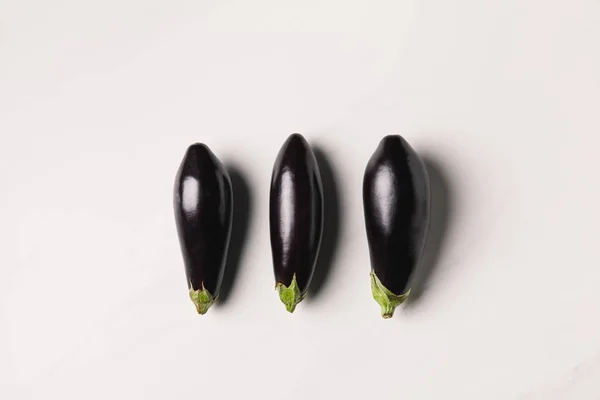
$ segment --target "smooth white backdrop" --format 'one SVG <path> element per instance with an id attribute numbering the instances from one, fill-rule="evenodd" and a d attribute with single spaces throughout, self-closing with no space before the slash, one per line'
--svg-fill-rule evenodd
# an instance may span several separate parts
<path id="1" fill-rule="evenodd" d="M 0 0 L 0 396 L 4 399 L 400 399 L 600 399 L 599 209 L 600 3 L 596 0 L 408 1 L 215 1 L 108 0 L 100 2 L 19 0 Z M 362 209 L 362 175 L 367 161 L 382 136 L 400 132 L 435 168 L 439 246 L 427 257 L 438 260 L 423 285 L 420 297 L 384 321 L 369 291 L 369 263 Z M 268 227 L 268 190 L 272 163 L 284 139 L 298 131 L 323 152 L 335 184 L 338 239 L 321 289 L 288 315 L 274 293 Z M 174 225 L 171 196 L 175 171 L 188 144 L 198 141 L 208 144 L 221 160 L 238 170 L 247 195 L 248 227 L 228 299 L 201 318 L 189 300 Z"/>

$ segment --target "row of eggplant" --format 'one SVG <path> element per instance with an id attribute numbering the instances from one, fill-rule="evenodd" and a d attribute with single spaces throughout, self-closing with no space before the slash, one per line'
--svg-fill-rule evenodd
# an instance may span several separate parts
<path id="1" fill-rule="evenodd" d="M 371 264 L 371 285 L 373 297 L 381 307 L 382 316 L 389 319 L 397 306 L 406 300 L 410 292 L 410 281 L 422 255 L 429 225 L 430 213 L 430 188 L 425 164 L 405 139 L 398 135 L 391 135 L 383 138 L 368 162 L 363 179 L 363 198 L 365 221 Z M 276 286 L 279 296 L 288 311 L 293 312 L 306 295 L 313 276 L 321 242 L 325 214 L 322 183 L 318 163 L 309 144 L 301 134 L 292 134 L 283 145 L 275 161 L 271 178 L 269 211 L 271 248 Z M 230 241 L 233 213 L 233 200 L 231 180 L 224 166 L 205 144 L 196 143 L 189 147 L 177 172 L 174 191 L 175 220 L 184 262 L 190 297 L 199 314 L 205 314 L 218 297 L 223 276 Z"/>

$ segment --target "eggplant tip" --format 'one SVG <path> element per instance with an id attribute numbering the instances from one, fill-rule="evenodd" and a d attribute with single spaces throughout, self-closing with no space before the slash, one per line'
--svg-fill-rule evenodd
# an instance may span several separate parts
<path id="1" fill-rule="evenodd" d="M 190 284 L 189 294 L 192 301 L 196 307 L 198 314 L 203 315 L 207 312 L 214 302 L 214 298 L 207 289 L 206 290 L 202 284 L 202 289 L 194 290 Z"/>
<path id="2" fill-rule="evenodd" d="M 410 289 L 401 295 L 397 295 L 388 290 L 381 282 L 375 273 L 371 270 L 371 287 L 373 296 L 376 302 L 380 305 L 382 317 L 385 319 L 389 319 L 392 317 L 397 306 L 403 303 L 408 297 L 410 293 Z"/>
<path id="3" fill-rule="evenodd" d="M 293 313 L 295 309 L 297 304 L 302 301 L 304 297 L 301 292 L 299 288 L 297 283 L 295 274 L 294 273 L 292 281 L 289 286 L 290 287 L 286 286 L 282 283 L 278 282 L 276 285 L 277 291 L 278 289 L 280 299 L 285 306 L 288 312 Z"/>

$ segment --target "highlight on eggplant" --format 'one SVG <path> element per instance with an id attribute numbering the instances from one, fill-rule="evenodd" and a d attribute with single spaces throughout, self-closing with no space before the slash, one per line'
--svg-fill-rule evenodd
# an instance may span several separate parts
<path id="1" fill-rule="evenodd" d="M 174 206 L 176 226 L 184 263 L 190 297 L 200 315 L 205 314 L 218 297 L 223 276 L 231 234 L 233 198 L 230 177 L 221 162 L 205 144 L 197 143 L 191 145 L 187 150 L 176 175 L 174 190 Z"/>
<path id="2" fill-rule="evenodd" d="M 430 218 L 430 186 L 426 167 L 423 161 L 405 139 L 398 135 L 389 135 L 382 139 L 367 165 L 363 182 L 363 200 L 366 229 L 371 261 L 371 285 L 373 297 L 381 307 L 382 317 L 391 318 L 396 307 L 405 301 L 410 293 L 410 279 L 421 258 L 425 244 Z"/>
<path id="3" fill-rule="evenodd" d="M 303 136 L 297 133 L 289 136 L 279 152 L 273 168 L 270 191 L 270 234 L 275 280 L 280 299 L 290 313 L 294 311 L 297 304 L 304 299 L 313 275 L 322 237 L 323 225 L 323 191 L 319 168 L 314 154 L 310 146 Z"/>

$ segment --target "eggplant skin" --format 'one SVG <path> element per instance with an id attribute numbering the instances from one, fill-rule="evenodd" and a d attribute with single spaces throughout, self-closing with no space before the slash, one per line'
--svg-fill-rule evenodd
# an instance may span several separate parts
<path id="1" fill-rule="evenodd" d="M 363 199 L 366 229 L 370 253 L 373 295 L 382 307 L 383 317 L 390 318 L 394 308 L 407 298 L 410 290 L 409 281 L 421 258 L 425 244 L 430 218 L 430 188 L 426 165 L 405 139 L 398 135 L 389 135 L 382 139 L 367 165 L 363 182 Z M 391 303 L 384 306 L 381 301 Z"/>
<path id="2" fill-rule="evenodd" d="M 187 150 L 176 175 L 174 191 L 174 208 L 177 231 L 184 262 L 190 295 L 200 314 L 204 314 L 219 294 L 225 266 L 231 233 L 233 198 L 230 177 L 221 162 L 205 144 L 197 143 L 190 146 Z"/>
<path id="3" fill-rule="evenodd" d="M 319 168 L 311 147 L 301 134 L 291 134 L 283 145 L 275 161 L 271 180 L 270 195 L 270 234 L 275 280 L 281 299 L 288 311 L 293 312 L 296 306 L 305 296 L 313 275 L 322 237 L 323 225 L 323 191 Z"/>

